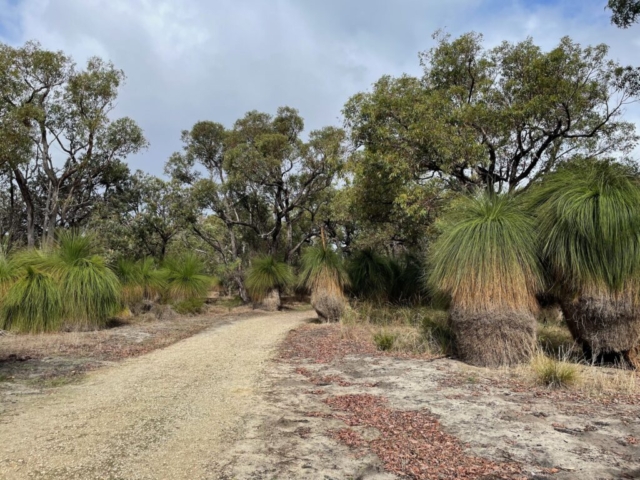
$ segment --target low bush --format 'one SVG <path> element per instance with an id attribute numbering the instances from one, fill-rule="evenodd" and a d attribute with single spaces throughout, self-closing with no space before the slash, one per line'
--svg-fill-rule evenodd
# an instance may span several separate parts
<path id="1" fill-rule="evenodd" d="M 178 314 L 183 315 L 194 315 L 199 314 L 203 312 L 205 303 L 203 298 L 191 298 L 189 299 L 182 300 L 173 304 L 173 308 Z"/>
<path id="2" fill-rule="evenodd" d="M 395 343 L 397 336 L 393 334 L 385 332 L 378 332 L 373 337 L 374 342 L 379 350 L 384 351 L 388 351 L 392 349 Z"/>
<path id="3" fill-rule="evenodd" d="M 532 359 L 531 366 L 537 382 L 542 385 L 552 388 L 565 388 L 576 384 L 580 379 L 580 374 L 579 367 L 575 364 L 570 363 L 564 360 L 560 360 L 548 357 L 541 353 Z"/>

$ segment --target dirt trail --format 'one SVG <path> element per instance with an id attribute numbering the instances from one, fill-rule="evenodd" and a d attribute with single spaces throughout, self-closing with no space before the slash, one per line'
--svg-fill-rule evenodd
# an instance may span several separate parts
<path id="1" fill-rule="evenodd" d="M 243 431 L 243 417 L 252 412 L 256 399 L 259 382 L 265 364 L 275 353 L 275 348 L 288 332 L 313 315 L 309 311 L 262 315 L 209 330 L 169 347 L 91 374 L 83 383 L 60 388 L 49 396 L 30 398 L 16 414 L 0 417 L 0 479 L 127 479 L 185 479 L 218 478 L 215 470 L 232 443 Z"/>

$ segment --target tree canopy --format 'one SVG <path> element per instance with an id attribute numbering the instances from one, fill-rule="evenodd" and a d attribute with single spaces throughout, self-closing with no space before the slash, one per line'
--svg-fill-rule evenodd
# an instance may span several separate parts
<path id="1" fill-rule="evenodd" d="M 621 28 L 628 28 L 638 21 L 640 14 L 640 1 L 636 0 L 609 0 L 608 4 L 608 8 L 612 10 L 612 17 L 611 19 L 612 23 Z"/>

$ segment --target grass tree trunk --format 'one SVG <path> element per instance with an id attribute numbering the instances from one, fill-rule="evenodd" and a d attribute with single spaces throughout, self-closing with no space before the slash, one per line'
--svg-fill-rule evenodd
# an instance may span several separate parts
<path id="1" fill-rule="evenodd" d="M 569 328 L 575 340 L 582 344 L 587 355 L 592 360 L 615 360 L 621 357 L 637 368 L 637 355 L 640 344 L 640 313 L 632 298 L 633 294 L 626 294 L 614 295 L 607 293 L 599 294 L 583 294 L 572 299 L 563 301 L 562 308 Z"/>
<path id="2" fill-rule="evenodd" d="M 450 313 L 450 325 L 454 335 L 456 350 L 459 357 L 464 361 L 473 365 L 493 368 L 508 365 L 512 365 L 526 362 L 530 359 L 536 348 L 536 317 L 529 311 L 467 311 L 457 308 L 453 308 Z"/>
<path id="3" fill-rule="evenodd" d="M 318 289 L 313 292 L 311 299 L 311 303 L 317 314 L 319 319 L 324 322 L 339 322 L 345 309 L 345 299 L 343 295 L 326 289 Z"/>
<path id="4" fill-rule="evenodd" d="M 267 311 L 276 311 L 280 310 L 282 304 L 281 299 L 280 290 L 277 288 L 275 288 L 270 290 L 256 307 L 257 308 Z"/>

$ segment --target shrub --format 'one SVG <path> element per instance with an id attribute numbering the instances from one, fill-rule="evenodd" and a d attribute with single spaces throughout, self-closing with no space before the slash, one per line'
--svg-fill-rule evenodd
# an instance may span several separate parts
<path id="1" fill-rule="evenodd" d="M 577 365 L 561 360 L 554 359 L 541 354 L 532 359 L 531 366 L 538 384 L 554 388 L 562 388 L 571 386 L 577 383 L 580 379 L 580 374 Z"/>
<path id="2" fill-rule="evenodd" d="M 205 304 L 204 299 L 200 298 L 191 298 L 189 299 L 182 300 L 173 304 L 173 308 L 178 314 L 185 315 L 193 315 L 202 313 Z"/>
<path id="3" fill-rule="evenodd" d="M 180 257 L 167 260 L 165 264 L 168 297 L 174 300 L 185 300 L 205 297 L 209 289 L 216 280 L 212 277 L 205 275 L 202 261 L 196 256 L 192 254 L 187 254 Z"/>
<path id="4" fill-rule="evenodd" d="M 425 295 L 423 287 L 424 283 L 424 274 L 425 268 L 422 261 L 416 256 L 406 252 L 400 259 L 391 263 L 393 271 L 395 271 L 391 293 L 391 301 L 399 303 L 405 303 L 418 304 Z"/>
<path id="5" fill-rule="evenodd" d="M 323 320 L 332 322 L 339 321 L 345 308 L 344 287 L 348 282 L 348 277 L 341 258 L 339 254 L 323 243 L 323 245 L 311 247 L 304 251 L 301 259 L 302 267 L 300 278 L 300 283 L 312 291 L 311 302 L 319 318 Z"/>
<path id="6" fill-rule="evenodd" d="M 374 342 L 379 350 L 384 351 L 388 351 L 392 349 L 396 340 L 396 335 L 384 332 L 380 332 L 375 334 L 374 334 L 373 338 Z"/>
<path id="7" fill-rule="evenodd" d="M 37 333 L 59 330 L 64 313 L 63 304 L 58 281 L 49 274 L 28 266 L 22 276 L 8 290 L 3 303 L 0 318 L 0 328 L 26 333 Z"/>
<path id="8" fill-rule="evenodd" d="M 2 300 L 13 283 L 19 278 L 20 274 L 19 269 L 15 262 L 2 253 L 0 253 L 0 305 Z"/>
<path id="9" fill-rule="evenodd" d="M 537 332 L 538 344 L 541 349 L 548 355 L 556 357 L 562 357 L 570 355 L 575 349 L 576 343 L 566 325 L 559 323 L 549 323 L 543 324 L 539 323 Z"/>
<path id="10" fill-rule="evenodd" d="M 370 249 L 355 252 L 355 253 L 349 261 L 347 268 L 350 280 L 352 292 L 358 297 L 381 302 L 388 300 L 389 296 L 392 292 L 394 283 L 394 268 L 390 259 Z"/>

